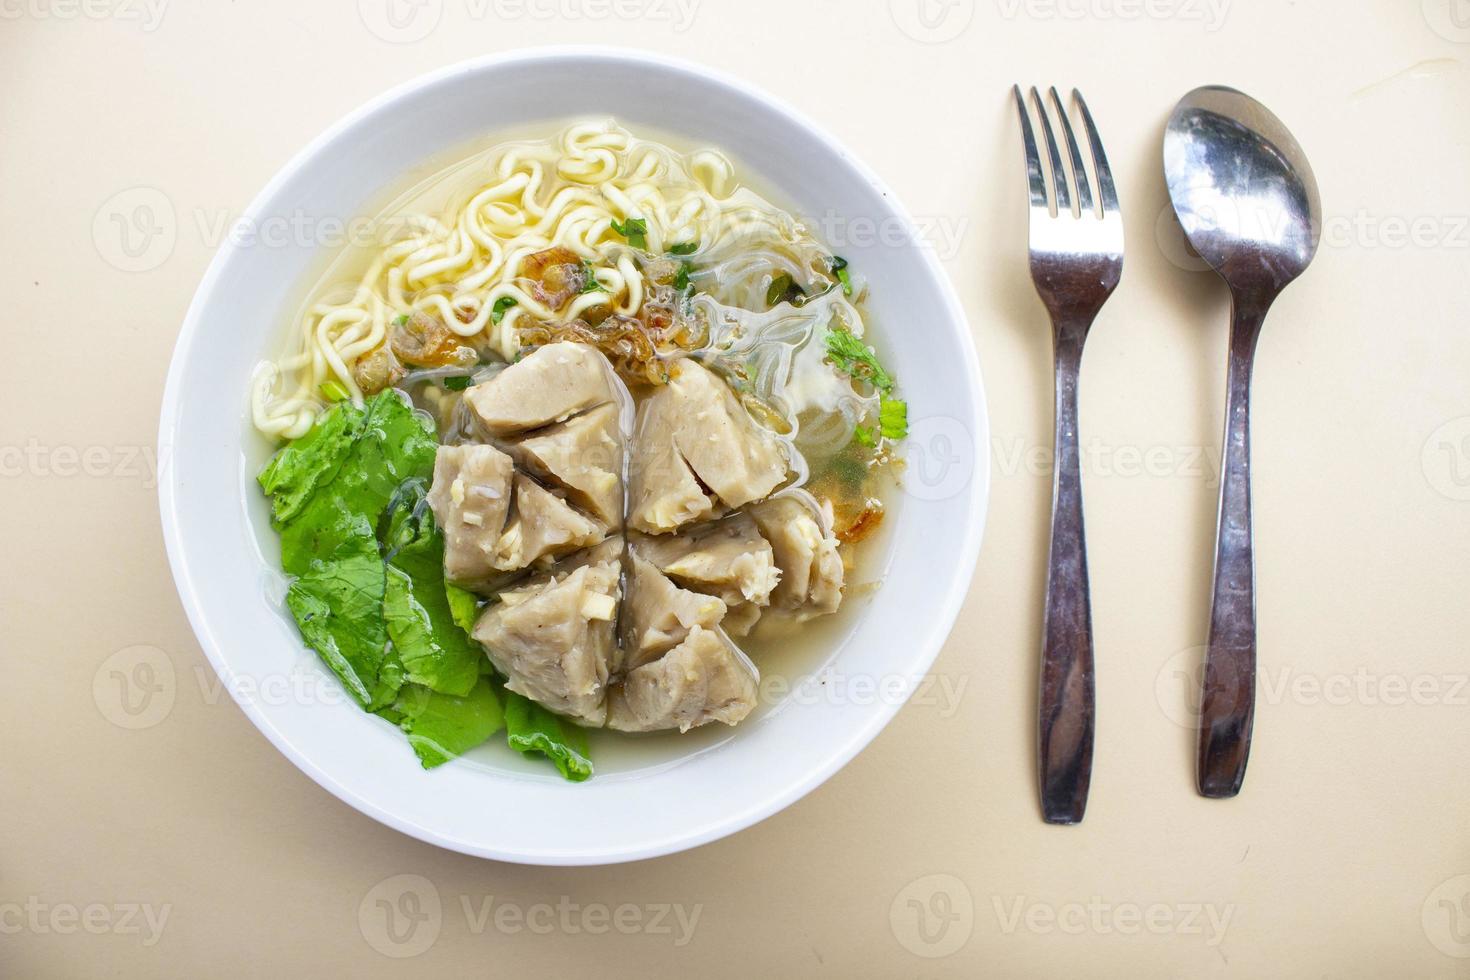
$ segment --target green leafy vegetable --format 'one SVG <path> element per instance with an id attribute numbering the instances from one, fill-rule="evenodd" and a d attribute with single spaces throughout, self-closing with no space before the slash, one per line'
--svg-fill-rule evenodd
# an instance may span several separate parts
<path id="1" fill-rule="evenodd" d="M 505 724 L 505 714 L 492 683 L 481 676 L 463 696 L 439 693 L 415 684 L 406 684 L 391 708 L 379 713 L 396 723 L 407 735 L 410 743 L 425 769 L 434 768 L 483 743 Z"/>
<path id="2" fill-rule="evenodd" d="M 840 284 L 844 295 L 850 297 L 853 292 L 853 288 L 848 268 L 849 264 L 845 258 L 835 255 L 831 257 L 830 269 Z"/>
<path id="3" fill-rule="evenodd" d="M 797 285 L 789 274 L 781 273 L 773 278 L 768 288 L 766 298 L 767 305 L 773 307 L 782 302 L 790 302 L 794 305 L 799 306 L 803 305 L 806 297 L 805 291 Z"/>
<path id="4" fill-rule="evenodd" d="M 588 755 L 586 736 L 583 730 L 558 716 L 533 701 L 508 690 L 503 692 L 505 700 L 504 710 L 508 745 L 524 754 L 541 753 L 550 759 L 566 779 L 577 783 L 592 776 L 593 767 Z"/>
<path id="5" fill-rule="evenodd" d="M 683 261 L 680 265 L 675 277 L 674 284 L 676 290 L 682 291 L 688 289 L 690 285 L 690 277 L 694 268 L 691 262 Z"/>
<path id="6" fill-rule="evenodd" d="M 612 230 L 626 239 L 632 247 L 642 249 L 647 249 L 646 233 L 647 229 L 645 219 L 630 217 L 621 223 L 616 219 L 612 219 L 611 224 Z"/>
<path id="7" fill-rule="evenodd" d="M 359 515 L 349 516 L 353 532 L 345 534 L 333 560 L 316 560 L 290 585 L 285 601 L 305 640 L 336 674 L 352 696 L 365 708 L 372 709 L 392 702 L 402 681 L 402 669 L 391 653 L 382 613 L 385 573 L 369 523 Z"/>
<path id="8" fill-rule="evenodd" d="M 401 727 L 425 769 L 439 765 L 480 744 L 513 719 L 507 742 L 517 751 L 547 755 L 568 780 L 581 781 L 592 774 L 584 731 L 524 698 L 506 691 L 504 709 L 489 660 L 467 634 L 480 613 L 478 597 L 443 581 L 443 539 L 424 498 L 437 447 L 432 424 L 392 388 L 368 399 L 361 409 L 345 401 L 330 408 L 308 434 L 280 449 L 257 479 L 272 499 L 273 518 L 281 533 L 282 566 L 293 578 L 285 601 L 304 638 L 364 708 Z"/>
<path id="9" fill-rule="evenodd" d="M 403 395 L 391 388 L 371 398 L 361 411 L 345 403 L 332 408 L 309 435 L 282 448 L 259 477 L 262 487 L 277 494 L 273 507 L 287 516 L 280 522 L 282 567 L 295 578 L 285 599 L 307 643 L 315 648 L 357 700 L 371 710 L 391 701 L 402 681 L 402 667 L 389 643 L 383 612 L 387 578 L 374 531 L 404 480 L 428 478 L 437 446 L 430 422 L 415 413 Z M 288 506 L 283 507 L 279 494 L 289 494 Z"/>
<path id="10" fill-rule="evenodd" d="M 444 694 L 466 695 L 478 680 L 483 652 L 456 623 L 443 578 L 443 539 L 426 504 L 422 481 L 407 483 L 391 514 L 383 545 L 388 549 L 383 618 L 408 680 Z"/>
<path id="11" fill-rule="evenodd" d="M 595 269 L 590 262 L 584 262 L 585 278 L 585 282 L 581 291 L 583 294 L 591 292 L 607 292 L 606 288 L 596 279 L 595 273 Z"/>
<path id="12" fill-rule="evenodd" d="M 668 250 L 671 255 L 681 256 L 692 254 L 698 250 L 699 246 L 699 242 L 684 242 L 672 244 Z"/>
<path id="13" fill-rule="evenodd" d="M 908 433 L 907 406 L 905 401 L 881 396 L 880 401 L 879 426 L 884 439 L 895 440 L 904 438 Z"/>
<path id="14" fill-rule="evenodd" d="M 272 499 L 273 521 L 278 528 L 298 514 L 318 487 L 329 483 L 341 467 L 362 427 L 365 412 L 349 404 L 342 404 L 329 409 L 305 435 L 279 450 L 257 477 L 260 486 Z"/>
<path id="15" fill-rule="evenodd" d="M 825 338 L 828 355 L 839 369 L 855 379 L 867 382 L 883 393 L 891 392 L 895 383 L 893 379 L 882 367 L 873 351 L 845 327 L 836 327 L 828 330 Z"/>
<path id="16" fill-rule="evenodd" d="M 281 530 L 283 568 L 292 575 L 303 575 L 315 560 L 329 560 L 340 539 L 341 516 L 362 516 L 374 529 L 400 486 L 407 479 L 425 479 L 431 474 L 437 445 L 430 422 L 414 412 L 403 396 L 393 389 L 388 389 L 368 401 L 359 434 L 330 484 L 320 488 Z"/>
<path id="17" fill-rule="evenodd" d="M 491 319 L 493 323 L 498 324 L 502 321 L 507 310 L 517 305 L 518 301 L 515 297 L 509 296 L 502 296 L 496 300 L 492 306 Z"/>
<path id="18" fill-rule="evenodd" d="M 324 398 L 333 403 L 348 401 L 352 397 L 347 389 L 334 378 L 321 384 L 319 388 Z"/>
<path id="19" fill-rule="evenodd" d="M 828 356 L 838 369 L 855 379 L 872 385 L 880 394 L 878 432 L 884 439 L 895 440 L 905 438 L 908 430 L 906 401 L 890 397 L 895 387 L 895 380 L 883 368 L 874 352 L 861 340 L 844 327 L 828 329 L 825 340 Z M 859 425 L 854 434 L 855 441 L 864 446 L 874 446 L 877 437 L 871 428 Z"/>
<path id="20" fill-rule="evenodd" d="M 443 378 L 443 385 L 447 390 L 456 391 L 463 391 L 469 387 L 472 379 L 469 375 L 456 375 Z"/>
<path id="21" fill-rule="evenodd" d="M 447 582 L 445 588 L 448 605 L 454 622 L 466 633 L 471 633 L 479 615 L 479 600 L 475 594 Z"/>

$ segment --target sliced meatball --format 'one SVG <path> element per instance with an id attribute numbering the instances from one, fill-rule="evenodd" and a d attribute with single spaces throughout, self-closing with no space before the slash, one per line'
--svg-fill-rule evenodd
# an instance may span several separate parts
<path id="1" fill-rule="evenodd" d="M 609 530 L 621 529 L 623 522 L 623 440 L 619 427 L 619 407 L 613 403 L 607 403 L 564 421 L 517 439 L 506 446 L 518 465 L 564 488 L 569 498 Z"/>
<path id="2" fill-rule="evenodd" d="M 775 563 L 780 570 L 780 581 L 771 594 L 772 605 L 804 619 L 834 612 L 841 602 L 844 572 L 837 541 L 825 515 L 812 497 L 803 491 L 792 491 L 748 508 L 748 512 L 773 548 Z"/>
<path id="3" fill-rule="evenodd" d="M 511 501 L 513 465 L 510 457 L 489 445 L 439 446 L 436 455 L 433 482 L 427 499 L 444 537 L 444 571 L 449 581 L 472 589 L 496 573 L 494 558 L 505 524 Z"/>
<path id="4" fill-rule="evenodd" d="M 608 694 L 606 726 L 619 731 L 638 732 L 677 729 L 682 732 L 715 720 L 734 726 L 755 708 L 759 675 L 753 663 L 721 633 L 695 625 L 683 641 L 657 659 L 632 670 Z"/>
<path id="5" fill-rule="evenodd" d="M 506 686 L 555 712 L 592 726 L 602 726 L 606 717 L 607 680 L 615 647 L 615 623 L 620 595 L 618 563 L 609 561 L 585 565 L 565 574 L 544 576 L 518 588 L 502 592 L 476 624 L 471 635 L 485 647 L 488 658 L 507 679 Z"/>
<path id="6" fill-rule="evenodd" d="M 683 587 L 718 596 L 730 606 L 751 603 L 761 606 L 767 604 L 780 579 L 771 544 L 762 535 L 755 521 L 741 511 L 717 522 L 689 527 L 670 535 L 632 535 L 632 546 L 634 550 Z"/>
<path id="7" fill-rule="evenodd" d="M 603 527 L 576 511 L 563 500 L 525 475 L 517 473 L 514 479 L 515 493 L 515 509 L 496 545 L 492 565 L 499 571 L 517 571 L 549 558 L 558 557 L 595 545 L 606 536 Z"/>
<path id="8" fill-rule="evenodd" d="M 628 513 L 630 527 L 653 534 L 671 532 L 689 523 L 707 519 L 714 513 L 715 502 L 695 476 L 693 471 L 678 449 L 674 437 L 674 417 L 671 411 L 651 411 L 646 401 L 638 413 L 633 448 L 629 460 L 629 490 Z"/>
<path id="9" fill-rule="evenodd" d="M 719 598 L 680 588 L 651 563 L 635 553 L 631 557 L 622 614 L 623 652 L 620 667 L 624 670 L 633 670 L 654 660 L 685 640 L 694 626 L 713 630 L 725 616 L 728 607 Z"/>
<path id="10" fill-rule="evenodd" d="M 696 496 L 711 495 L 727 508 L 736 508 L 767 496 L 787 478 L 786 460 L 776 436 L 754 422 L 725 383 L 694 360 L 679 361 L 676 377 L 646 400 L 640 408 L 630 463 L 631 501 L 630 525 L 648 533 L 664 533 L 709 514 L 714 505 L 702 506 Z"/>
<path id="11" fill-rule="evenodd" d="M 582 411 L 617 399 L 614 374 L 605 357 L 592 347 L 570 342 L 558 342 L 541 347 L 486 381 L 466 389 L 463 397 L 487 433 L 494 437 L 506 437 L 564 420 Z"/>

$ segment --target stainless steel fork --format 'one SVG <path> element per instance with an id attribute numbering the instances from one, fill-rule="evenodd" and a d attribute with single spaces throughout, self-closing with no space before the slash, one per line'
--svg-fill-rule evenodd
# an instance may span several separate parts
<path id="1" fill-rule="evenodd" d="M 1046 104 L 1035 87 L 1029 91 L 1045 144 L 1046 162 L 1041 157 L 1020 87 L 1012 88 L 1020 120 L 1028 178 L 1030 267 L 1034 285 L 1052 320 L 1055 379 L 1055 436 L 1053 506 L 1039 691 L 1038 740 L 1039 793 L 1045 821 L 1073 825 L 1083 819 L 1090 784 L 1095 722 L 1094 656 L 1080 476 L 1077 385 L 1083 346 L 1095 317 L 1119 281 L 1123 258 L 1123 228 L 1114 181 L 1092 118 L 1079 91 L 1072 91 L 1095 173 L 1096 199 L 1069 117 L 1054 86 L 1048 94 L 1065 142 L 1069 166 L 1065 167 Z"/>

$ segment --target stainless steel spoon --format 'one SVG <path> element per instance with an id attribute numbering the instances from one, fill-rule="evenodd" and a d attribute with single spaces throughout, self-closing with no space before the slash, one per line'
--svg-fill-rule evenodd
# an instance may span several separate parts
<path id="1" fill-rule="evenodd" d="M 1242 787 L 1250 746 L 1254 707 L 1256 642 L 1249 436 L 1250 377 L 1258 338 L 1267 311 L 1280 291 L 1306 269 L 1318 247 L 1322 211 L 1316 183 L 1301 147 L 1275 115 L 1251 98 L 1229 87 L 1206 86 L 1187 93 L 1172 112 L 1164 139 L 1164 171 L 1172 204 L 1192 248 L 1226 281 L 1232 296 L 1225 433 L 1210 630 L 1202 693 L 1197 772 L 1198 790 L 1205 797 L 1233 797 Z"/>

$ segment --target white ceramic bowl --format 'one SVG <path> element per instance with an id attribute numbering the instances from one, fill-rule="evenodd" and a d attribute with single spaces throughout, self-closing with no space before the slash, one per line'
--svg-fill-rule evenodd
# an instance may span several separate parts
<path id="1" fill-rule="evenodd" d="M 855 616 L 829 660 L 790 680 L 799 693 L 778 699 L 736 729 L 689 735 L 688 752 L 666 753 L 653 764 L 622 764 L 574 785 L 496 745 L 433 771 L 422 771 L 397 729 L 351 704 L 281 612 L 277 548 L 253 476 L 269 450 L 248 426 L 247 379 L 255 362 L 276 349 L 303 286 L 322 264 L 321 247 L 280 236 L 243 235 L 220 248 L 192 302 L 168 374 L 160 430 L 162 524 L 177 588 L 202 647 L 244 712 L 282 752 L 326 789 L 366 814 L 420 839 L 473 855 L 536 864 L 606 864 L 670 853 L 733 833 L 789 805 L 833 774 L 880 731 L 930 668 L 966 594 L 979 549 L 988 487 L 988 438 L 977 358 L 958 301 L 930 251 L 906 237 L 910 222 L 890 191 L 836 141 L 774 99 L 737 80 L 645 53 L 582 48 L 537 50 L 458 64 L 395 89 L 349 115 L 301 152 L 268 184 L 241 218 L 241 228 L 265 228 L 297 216 L 356 216 L 428 160 L 482 137 L 574 117 L 611 115 L 636 132 L 644 126 L 726 150 L 801 214 L 834 216 L 838 248 L 872 283 L 871 309 L 910 407 L 909 470 L 888 547 L 885 584 Z"/>

